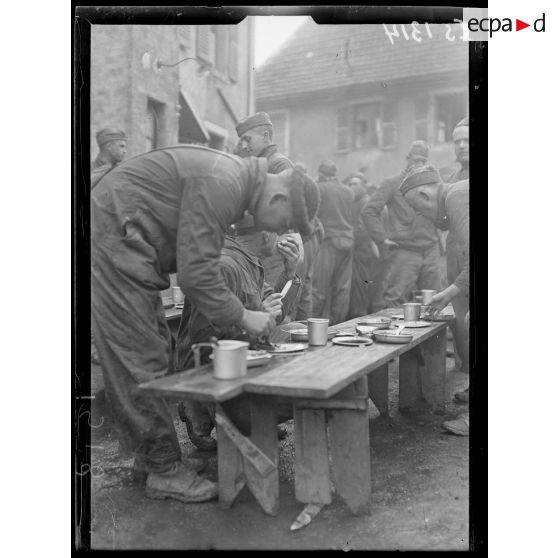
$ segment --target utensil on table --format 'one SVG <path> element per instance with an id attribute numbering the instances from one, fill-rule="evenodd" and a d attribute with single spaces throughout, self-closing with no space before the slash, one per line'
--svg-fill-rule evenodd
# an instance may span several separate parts
<path id="1" fill-rule="evenodd" d="M 398 329 L 395 333 L 395 335 L 401 335 L 402 332 L 405 327 L 405 323 L 401 324 L 398 324 Z"/>

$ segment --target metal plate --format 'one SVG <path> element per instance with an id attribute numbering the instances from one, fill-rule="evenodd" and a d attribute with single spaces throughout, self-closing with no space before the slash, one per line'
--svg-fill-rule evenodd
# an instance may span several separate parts
<path id="1" fill-rule="evenodd" d="M 410 321 L 408 322 L 404 322 L 405 329 L 406 328 L 415 328 L 428 327 L 432 325 L 431 323 L 424 321 Z"/>
<path id="2" fill-rule="evenodd" d="M 373 333 L 373 337 L 375 341 L 381 343 L 402 344 L 409 343 L 413 338 L 413 334 L 404 334 L 398 335 L 390 334 L 385 331 L 379 330 Z"/>
<path id="3" fill-rule="evenodd" d="M 344 337 L 335 337 L 332 342 L 333 344 L 346 346 L 359 347 L 366 346 L 372 344 L 372 340 L 368 337 L 354 336 L 346 336 Z"/>
<path id="4" fill-rule="evenodd" d="M 304 343 L 280 343 L 275 345 L 272 349 L 268 349 L 267 352 L 271 354 L 280 354 L 297 353 L 306 350 L 308 347 L 308 345 Z"/>

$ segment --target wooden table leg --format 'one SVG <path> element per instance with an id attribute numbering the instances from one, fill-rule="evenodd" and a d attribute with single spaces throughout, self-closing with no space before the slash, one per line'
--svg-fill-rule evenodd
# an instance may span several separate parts
<path id="1" fill-rule="evenodd" d="M 277 426 L 278 422 L 276 398 L 268 396 L 252 394 L 250 398 L 251 426 L 251 440 L 277 467 L 266 478 L 254 473 L 249 463 L 245 463 L 245 471 L 248 484 L 254 495 L 266 513 L 276 515 L 279 510 L 279 483 L 278 460 L 278 439 Z"/>
<path id="2" fill-rule="evenodd" d="M 329 426 L 333 472 L 333 477 L 336 491 L 352 512 L 356 514 L 368 512 L 371 493 L 370 451 L 368 410 L 354 410 L 340 409 L 329 411 Z M 351 399 L 368 397 L 367 377 L 364 376 L 338 394 L 335 399 Z"/>
<path id="3" fill-rule="evenodd" d="M 242 460 L 241 455 L 236 446 L 219 424 L 216 424 L 216 430 L 218 447 L 217 452 L 218 478 L 219 502 L 220 506 L 224 508 L 230 507 L 239 493 L 245 485 Z"/>
<path id="4" fill-rule="evenodd" d="M 419 374 L 419 364 L 416 352 L 413 350 L 409 350 L 401 355 L 399 359 L 399 410 L 403 412 L 412 408 L 415 404 L 419 396 L 420 381 Z"/>
<path id="5" fill-rule="evenodd" d="M 432 406 L 435 413 L 440 414 L 444 414 L 445 410 L 446 390 L 446 328 L 439 332 L 439 333 L 425 341 L 422 345 L 425 362 L 423 385 L 424 394 L 427 400 Z"/>
<path id="6" fill-rule="evenodd" d="M 276 407 L 273 399 L 262 396 L 256 396 L 250 401 L 252 420 L 252 425 L 258 424 L 253 431 L 253 439 L 248 438 L 241 433 L 228 417 L 219 404 L 217 404 L 215 417 L 218 433 L 218 464 L 220 499 L 223 506 L 230 505 L 242 487 L 244 481 L 265 512 L 271 515 L 277 514 L 279 505 L 279 489 L 277 459 Z M 240 469 L 243 475 L 243 481 L 239 481 L 239 457 L 241 461 Z M 233 445 L 237 452 L 232 451 Z"/>
<path id="7" fill-rule="evenodd" d="M 295 465 L 295 497 L 299 502 L 307 504 L 331 504 L 331 497 L 329 463 L 327 441 L 325 413 L 323 410 L 305 409 L 299 409 L 295 402 L 294 415 Z"/>
<path id="8" fill-rule="evenodd" d="M 368 374 L 368 391 L 370 397 L 380 413 L 380 416 L 389 417 L 388 392 L 389 379 L 388 376 L 388 365 L 387 363 Z"/>

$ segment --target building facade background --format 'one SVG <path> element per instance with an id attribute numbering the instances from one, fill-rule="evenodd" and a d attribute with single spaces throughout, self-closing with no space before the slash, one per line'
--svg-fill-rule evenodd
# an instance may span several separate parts
<path id="1" fill-rule="evenodd" d="M 331 159 L 336 162 L 341 177 L 360 169 L 370 182 L 377 184 L 385 177 L 400 172 L 405 163 L 404 158 L 412 141 L 420 138 L 431 145 L 431 162 L 446 174 L 454 161 L 454 150 L 451 134 L 456 123 L 468 114 L 468 44 L 460 39 L 460 25 L 430 25 L 428 29 L 423 25 L 412 35 L 413 28 L 408 25 L 403 34 L 402 26 L 364 25 L 318 25 L 310 18 L 280 50 L 258 70 L 256 78 L 257 109 L 268 112 L 274 124 L 275 139 L 280 149 L 294 161 L 302 161 L 313 175 L 322 159 Z"/>
<path id="2" fill-rule="evenodd" d="M 200 143 L 231 152 L 236 140 L 235 123 L 254 110 L 254 78 L 252 70 L 254 57 L 254 29 L 253 18 L 247 18 L 239 25 L 185 25 L 181 26 L 145 25 L 93 25 L 91 33 L 91 158 L 95 157 L 97 150 L 95 136 L 98 130 L 108 126 L 121 128 L 128 136 L 128 158 L 154 148 L 182 143 Z"/>

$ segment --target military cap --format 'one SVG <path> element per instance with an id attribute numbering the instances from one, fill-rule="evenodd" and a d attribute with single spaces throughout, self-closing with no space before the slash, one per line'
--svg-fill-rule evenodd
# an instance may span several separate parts
<path id="1" fill-rule="evenodd" d="M 337 169 L 336 164 L 332 161 L 323 161 L 318 168 L 318 173 L 325 177 L 335 177 L 337 173 Z"/>
<path id="2" fill-rule="evenodd" d="M 244 120 L 237 124 L 236 129 L 239 138 L 243 135 L 243 134 L 252 129 L 263 125 L 267 125 L 272 126 L 271 120 L 268 114 L 264 112 L 258 112 L 248 117 Z"/>
<path id="3" fill-rule="evenodd" d="M 114 128 L 105 128 L 96 133 L 96 137 L 98 145 L 101 148 L 105 144 L 111 141 L 115 141 L 122 140 L 126 141 L 126 136 L 124 132 L 118 129 Z"/>
<path id="4" fill-rule="evenodd" d="M 455 128 L 464 127 L 469 127 L 469 117 L 466 117 L 459 122 L 458 122 Z"/>
<path id="5" fill-rule="evenodd" d="M 437 184 L 443 181 L 437 169 L 431 166 L 422 166 L 414 169 L 409 172 L 402 182 L 400 189 L 401 194 L 404 195 L 411 190 L 417 187 L 429 184 Z"/>
<path id="6" fill-rule="evenodd" d="M 427 143 L 421 140 L 417 140 L 412 143 L 409 151 L 409 155 L 415 155 L 423 158 L 428 160 L 429 152 L 429 147 Z"/>

